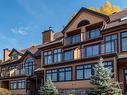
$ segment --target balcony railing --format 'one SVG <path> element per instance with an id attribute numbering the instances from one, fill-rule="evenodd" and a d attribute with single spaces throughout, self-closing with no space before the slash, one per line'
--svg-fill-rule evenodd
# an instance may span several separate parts
<path id="1" fill-rule="evenodd" d="M 65 46 L 78 43 L 81 42 L 81 34 L 78 34 L 76 35 L 64 38 L 64 44 Z"/>
<path id="2" fill-rule="evenodd" d="M 15 77 L 24 76 L 28 76 L 28 74 L 26 74 L 24 69 L 20 70 L 21 69 L 13 69 L 13 70 L 2 72 L 1 71 L 0 78 L 6 78 Z"/>
<path id="3" fill-rule="evenodd" d="M 72 54 L 73 58 L 74 59 L 68 60 L 64 60 L 67 61 L 71 61 L 85 58 L 89 58 L 93 57 L 100 56 L 108 54 L 112 54 L 117 53 L 118 50 L 117 41 L 109 41 L 111 42 L 106 42 L 102 44 L 98 44 L 98 47 L 92 50 L 86 51 L 86 47 L 85 47 L 81 49 L 77 49 L 77 47 L 73 52 L 73 56 Z M 92 47 L 91 45 L 90 47 Z"/>
<path id="4" fill-rule="evenodd" d="M 116 54 L 118 50 L 118 47 L 117 42 L 118 41 L 114 40 L 115 41 L 105 42 L 101 44 L 87 46 L 93 49 L 88 50 L 90 49 L 87 50 L 86 48 L 88 47 L 81 48 L 83 49 L 78 48 L 74 48 L 76 49 L 66 51 L 66 53 L 69 52 L 71 52 L 65 55 L 65 52 L 61 53 L 62 56 L 61 61 L 60 61 L 57 63 L 53 62 L 49 64 L 45 64 L 45 65 L 56 64 L 66 62 L 77 60 L 87 58 L 100 57 L 110 54 Z M 54 58 L 54 56 L 51 57 Z"/>

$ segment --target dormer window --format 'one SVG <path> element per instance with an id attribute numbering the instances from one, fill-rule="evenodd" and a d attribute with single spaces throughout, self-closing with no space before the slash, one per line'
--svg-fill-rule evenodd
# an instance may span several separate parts
<path id="1" fill-rule="evenodd" d="M 18 54 L 14 54 L 13 56 L 12 54 L 12 60 L 17 60 L 18 58 Z"/>
<path id="2" fill-rule="evenodd" d="M 120 21 L 124 21 L 127 20 L 127 16 L 126 16 L 122 18 L 121 17 Z"/>
<path id="3" fill-rule="evenodd" d="M 82 22 L 81 20 L 77 26 L 77 28 L 88 25 L 89 24 L 91 23 L 87 20 L 82 20 Z"/>

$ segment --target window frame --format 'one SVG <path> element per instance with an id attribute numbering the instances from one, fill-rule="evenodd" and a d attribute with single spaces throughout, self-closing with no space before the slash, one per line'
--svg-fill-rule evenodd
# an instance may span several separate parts
<path id="1" fill-rule="evenodd" d="M 85 78 L 84 74 L 85 68 L 86 70 L 85 66 L 90 65 L 92 65 L 90 66 L 92 67 L 87 69 L 91 69 L 91 76 L 94 72 L 93 67 L 95 64 L 96 63 L 92 63 L 88 64 L 78 65 L 75 67 L 75 72 L 76 76 L 75 74 L 75 80 L 79 81 L 82 80 L 91 80 L 87 78 Z M 78 79 L 77 76 L 77 70 L 83 70 L 83 79 Z M 78 69 L 76 68 L 80 66 L 84 66 L 83 67 L 82 69 Z"/>
<path id="2" fill-rule="evenodd" d="M 23 63 L 22 65 L 21 63 L 21 67 L 22 71 L 23 69 L 26 75 L 27 74 L 29 76 L 33 75 L 35 68 L 35 62 L 33 58 L 27 58 Z M 32 70 L 30 68 L 31 66 Z M 20 71 L 21 74 L 21 69 Z M 30 61 L 29 62 L 29 60 L 30 60 Z"/>
<path id="3" fill-rule="evenodd" d="M 112 34 L 104 36 L 103 40 L 104 38 L 104 53 L 109 53 L 118 52 L 119 45 L 118 45 L 119 38 L 118 37 L 118 33 L 114 33 L 116 34 Z M 106 51 L 106 44 L 109 43 L 110 43 L 111 47 L 111 51 L 109 52 Z M 114 45 L 115 47 L 114 46 L 114 51 L 112 51 L 112 41 L 114 44 L 118 44 L 117 45 L 118 46 Z M 113 35 L 116 35 L 117 37 L 117 39 L 112 39 Z M 110 37 L 110 40 L 106 41 L 106 37 Z"/>
<path id="4" fill-rule="evenodd" d="M 68 50 L 65 50 L 63 55 L 63 59 L 65 62 L 68 61 L 73 61 L 74 59 L 74 50 L 76 49 L 72 49 Z M 72 59 L 70 58 L 71 59 L 66 59 L 65 61 L 65 52 L 72 52 L 72 56 L 73 54 Z"/>
<path id="5" fill-rule="evenodd" d="M 53 59 L 53 55 L 51 50 L 43 52 L 43 63 L 46 65 L 52 64 Z M 51 62 L 50 64 L 48 60 L 50 56 L 51 58 Z M 47 63 L 45 63 L 45 61 L 46 59 Z M 48 54 L 45 54 L 46 53 Z"/>
<path id="6" fill-rule="evenodd" d="M 84 70 L 85 70 L 84 66 L 87 65 L 91 65 L 91 75 L 95 74 L 94 73 L 94 67 L 97 63 L 98 62 L 94 63 L 89 63 L 80 65 L 76 65 L 75 68 L 75 79 L 76 81 L 85 80 L 91 80 L 89 79 L 85 79 L 84 74 Z M 83 70 L 83 79 L 77 79 L 77 67 L 79 66 L 83 66 L 83 69 L 79 69 L 79 70 Z M 109 60 L 107 61 L 102 62 L 104 63 L 104 67 L 107 68 L 107 66 L 105 66 L 105 62 L 112 62 L 112 66 L 111 64 L 112 68 L 112 72 L 110 73 L 113 73 L 112 79 L 114 76 L 114 61 L 113 60 Z"/>
<path id="7" fill-rule="evenodd" d="M 53 52 L 53 63 L 56 63 L 54 64 L 59 63 L 62 61 L 62 49 L 60 48 L 56 48 L 58 49 L 54 49 Z M 59 60 L 55 61 L 55 56 L 56 56 L 58 60 L 59 57 L 60 55 L 60 62 Z M 60 51 L 59 52 L 59 50 L 60 50 Z M 55 52 L 56 51 L 58 52 Z"/>
<path id="8" fill-rule="evenodd" d="M 20 80 L 10 80 L 10 82 L 9 82 L 9 88 L 10 90 L 26 89 L 26 80 L 25 79 L 20 79 Z M 21 88 L 19 88 L 19 83 L 20 83 Z M 23 87 L 23 84 L 24 84 L 24 87 Z M 14 88 L 14 86 L 17 86 Z M 20 81 L 20 82 L 19 81 Z"/>
<path id="9" fill-rule="evenodd" d="M 53 72 L 51 71 L 56 70 L 57 76 L 57 80 L 55 81 L 51 80 L 54 82 L 59 82 L 72 81 L 73 79 L 73 69 L 70 65 L 69 67 L 66 67 L 54 69 L 46 70 L 45 73 L 45 80 L 47 80 L 47 74 L 50 74 L 52 80 L 52 76 Z M 70 71 L 71 73 L 71 80 L 66 80 L 66 73 Z M 60 80 L 60 77 L 59 79 L 60 75 L 59 76 L 60 72 L 63 72 L 64 74 L 64 80 Z M 60 69 L 63 69 L 63 71 L 60 71 Z M 65 69 L 69 69 L 68 68 L 72 70 L 67 70 Z M 51 73 L 46 73 L 49 72 Z"/>
<path id="10" fill-rule="evenodd" d="M 127 52 L 127 50 L 124 51 L 123 48 L 122 43 L 122 39 L 126 39 L 127 37 L 126 35 L 126 37 L 122 37 L 122 33 L 123 33 L 127 32 L 127 31 L 124 31 L 120 33 L 121 37 L 120 35 L 121 39 L 121 42 L 120 40 L 121 44 L 121 50 L 120 48 L 121 52 Z"/>
<path id="11" fill-rule="evenodd" d="M 90 39 L 96 39 L 100 37 L 101 35 L 101 28 L 95 28 L 93 29 L 92 29 L 86 32 L 86 33 L 87 38 L 86 36 L 87 40 Z M 98 30 L 99 34 L 99 36 L 93 37 L 95 38 L 91 37 L 92 34 L 90 33 L 96 32 L 98 32 L 94 30 Z"/>
<path id="12" fill-rule="evenodd" d="M 93 57 L 97 56 L 101 54 L 101 44 L 99 43 L 95 44 L 89 45 L 83 47 L 83 57 Z M 92 47 L 96 47 L 94 46 L 98 46 L 98 54 L 96 55 L 93 54 L 94 50 L 93 52 L 94 48 Z M 88 56 L 87 52 L 87 48 L 92 48 L 92 49 L 91 53 L 92 51 L 92 55 Z"/>

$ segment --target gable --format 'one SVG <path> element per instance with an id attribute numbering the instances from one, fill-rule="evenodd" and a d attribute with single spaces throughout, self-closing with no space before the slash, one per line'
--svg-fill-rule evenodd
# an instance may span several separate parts
<path id="1" fill-rule="evenodd" d="M 88 9 L 81 9 L 77 14 L 68 24 L 63 31 L 64 32 L 68 32 L 76 29 L 78 25 L 81 21 L 86 20 L 90 22 L 89 26 L 90 25 L 94 24 L 105 21 L 107 17 L 108 19 L 108 16 L 104 15 L 101 14 Z"/>

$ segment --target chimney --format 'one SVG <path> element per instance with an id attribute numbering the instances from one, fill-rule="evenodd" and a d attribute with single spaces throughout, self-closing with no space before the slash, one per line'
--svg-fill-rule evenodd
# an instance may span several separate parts
<path id="1" fill-rule="evenodd" d="M 3 50 L 3 54 L 4 52 L 3 57 L 3 61 L 7 61 L 10 57 L 9 58 L 10 50 L 7 48 Z"/>
<path id="2" fill-rule="evenodd" d="M 51 26 L 50 28 L 49 26 L 49 29 L 43 32 L 42 33 L 42 43 L 45 44 L 46 43 L 54 40 L 54 33 Z"/>

